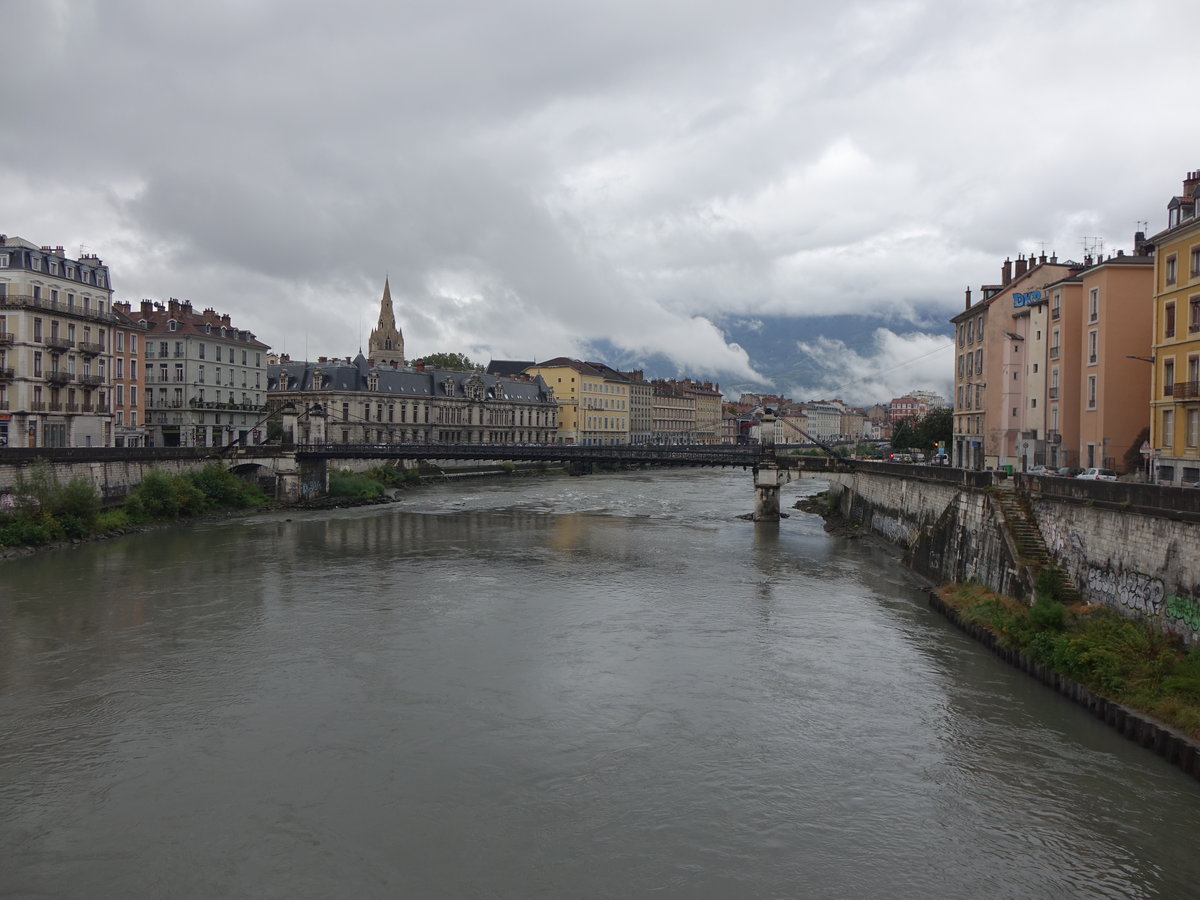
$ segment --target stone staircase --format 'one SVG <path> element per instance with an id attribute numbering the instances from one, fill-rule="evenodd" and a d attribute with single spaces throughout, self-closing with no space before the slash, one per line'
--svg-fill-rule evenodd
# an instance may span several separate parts
<path id="1" fill-rule="evenodd" d="M 1015 489 L 1011 481 L 997 486 L 991 495 L 994 507 L 999 513 L 1015 548 L 1017 564 L 1024 569 L 1031 588 L 1036 585 L 1038 573 L 1054 564 L 1042 535 L 1027 494 Z M 1059 600 L 1067 606 L 1081 601 L 1081 595 L 1067 572 L 1059 567 L 1063 577 Z"/>

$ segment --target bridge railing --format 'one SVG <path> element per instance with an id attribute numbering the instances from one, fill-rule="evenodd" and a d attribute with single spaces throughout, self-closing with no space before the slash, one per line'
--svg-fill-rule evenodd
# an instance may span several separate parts
<path id="1" fill-rule="evenodd" d="M 293 448 L 297 456 L 330 459 L 344 458 L 411 459 L 458 459 L 571 462 L 627 462 L 670 465 L 751 466 L 759 461 L 761 454 L 758 446 L 716 445 L 619 445 L 591 446 L 568 444 L 479 444 L 397 443 L 369 444 L 296 444 Z"/>

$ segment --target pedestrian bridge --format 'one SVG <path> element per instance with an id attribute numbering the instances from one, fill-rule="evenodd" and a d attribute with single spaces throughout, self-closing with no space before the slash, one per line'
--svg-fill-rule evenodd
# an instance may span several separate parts
<path id="1" fill-rule="evenodd" d="M 0 495 L 12 493 L 23 470 L 39 458 L 50 462 L 61 481 L 80 476 L 92 479 L 104 500 L 115 503 L 152 468 L 175 473 L 187 471 L 218 461 L 245 477 L 274 481 L 276 498 L 291 502 L 327 492 L 329 467 L 343 461 L 358 469 L 379 465 L 419 461 L 439 465 L 447 461 L 514 462 L 543 462 L 567 467 L 574 472 L 584 473 L 593 465 L 617 464 L 656 467 L 737 467 L 753 469 L 756 495 L 755 519 L 766 520 L 779 519 L 779 487 L 798 478 L 846 471 L 858 463 L 830 456 L 799 456 L 757 444 L 733 445 L 624 445 L 590 446 L 567 444 L 323 444 L 161 448 L 49 448 L 0 450 Z"/>

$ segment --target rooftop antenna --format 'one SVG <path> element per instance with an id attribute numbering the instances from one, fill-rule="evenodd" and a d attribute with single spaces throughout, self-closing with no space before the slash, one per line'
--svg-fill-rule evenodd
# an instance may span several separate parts
<path id="1" fill-rule="evenodd" d="M 1143 232 L 1148 229 L 1148 221 L 1144 220 L 1138 220 L 1136 223 L 1136 230 Z"/>

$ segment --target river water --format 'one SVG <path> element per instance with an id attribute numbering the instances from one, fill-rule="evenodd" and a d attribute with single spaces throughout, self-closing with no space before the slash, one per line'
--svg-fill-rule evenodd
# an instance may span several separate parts
<path id="1" fill-rule="evenodd" d="M 348 898 L 1191 897 L 1200 881 L 1200 786 L 966 639 L 935 614 L 886 549 L 825 534 L 819 519 L 797 512 L 776 527 L 736 518 L 754 507 L 751 476 L 743 471 L 671 471 L 460 483 L 413 491 L 391 506 L 269 514 L 144 534 L 0 563 L 0 898 Z M 823 485 L 807 481 L 784 492 L 812 493 Z"/>

